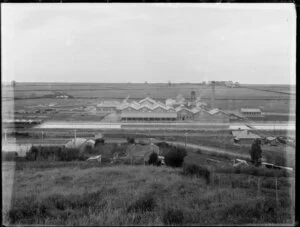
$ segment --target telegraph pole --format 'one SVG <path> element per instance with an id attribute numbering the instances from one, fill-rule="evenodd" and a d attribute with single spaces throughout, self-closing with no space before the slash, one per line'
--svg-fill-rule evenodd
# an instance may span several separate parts
<path id="1" fill-rule="evenodd" d="M 7 141 L 7 129 L 5 127 L 4 131 L 5 135 L 5 141 Z"/>
<path id="2" fill-rule="evenodd" d="M 185 148 L 186 150 L 187 139 L 188 133 L 186 131 L 185 135 L 186 139 L 185 140 Z"/>
<path id="3" fill-rule="evenodd" d="M 211 109 L 213 109 L 215 104 L 215 81 L 212 81 L 211 83 L 212 89 L 211 104 Z"/>

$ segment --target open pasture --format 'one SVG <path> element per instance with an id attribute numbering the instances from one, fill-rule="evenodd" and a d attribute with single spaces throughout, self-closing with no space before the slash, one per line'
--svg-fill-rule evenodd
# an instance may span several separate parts
<path id="1" fill-rule="evenodd" d="M 189 99 L 191 90 L 196 90 L 196 95 L 205 98 L 211 97 L 211 86 L 202 86 L 195 84 L 173 84 L 170 86 L 167 84 L 141 84 L 135 83 L 125 84 L 86 84 L 82 83 L 74 84 L 54 84 L 56 83 L 42 84 L 18 83 L 15 89 L 15 97 L 30 97 L 32 93 L 36 93 L 37 96 L 48 94 L 58 91 L 65 92 L 75 97 L 86 97 L 109 98 L 124 98 L 129 95 L 133 98 L 142 98 L 148 94 L 154 98 L 174 98 L 180 94 Z M 253 98 L 272 97 L 277 96 L 274 98 L 286 98 L 288 95 L 272 93 L 273 92 L 257 91 L 245 88 L 231 88 L 216 86 L 215 92 L 216 98 L 220 97 L 231 98 L 241 98 L 246 97 Z M 286 85 L 275 87 L 271 85 L 269 90 L 274 90 L 278 89 L 281 91 L 286 91 L 290 90 L 290 86 Z M 267 89 L 266 85 L 262 88 Z"/>
<path id="2" fill-rule="evenodd" d="M 165 167 L 141 166 L 119 166 L 103 167 L 91 163 L 85 165 L 57 162 L 52 165 L 48 162 L 43 164 L 48 167 L 43 169 L 39 162 L 34 162 L 18 167 L 22 162 L 10 167 L 4 162 L 4 186 L 13 181 L 10 193 L 5 192 L 3 196 L 12 198 L 11 203 L 5 199 L 3 215 L 5 224 L 68 225 L 186 225 L 228 224 L 292 223 L 294 214 L 291 189 L 292 178 L 278 177 L 278 201 L 275 200 L 275 179 L 271 177 L 260 177 L 243 174 L 229 173 L 219 173 L 211 174 L 211 182 L 207 185 L 204 179 L 183 175 L 181 169 L 177 169 Z M 198 159 L 202 160 L 200 154 Z M 14 171 L 13 175 L 8 174 Z"/>
<path id="3" fill-rule="evenodd" d="M 115 84 L 87 84 L 81 83 L 67 84 L 69 83 L 61 84 L 51 83 L 47 84 L 31 83 L 18 83 L 15 89 L 14 94 L 15 98 L 28 98 L 26 99 L 17 99 L 13 101 L 2 101 L 8 105 L 9 103 L 13 102 L 15 110 L 23 109 L 45 104 L 58 103 L 54 108 L 73 108 L 97 104 L 103 100 L 115 99 L 120 101 L 125 99 L 128 95 L 132 99 L 138 100 L 149 96 L 159 101 L 164 102 L 166 98 L 171 98 L 175 99 L 179 94 L 189 100 L 191 91 L 195 91 L 197 96 L 199 97 L 210 106 L 212 90 L 210 86 L 203 86 L 195 84 L 174 84 L 170 86 L 167 84 L 135 84 L 131 83 Z M 231 88 L 216 86 L 215 91 L 215 106 L 221 109 L 228 110 L 238 110 L 241 108 L 260 108 L 265 112 L 288 113 L 295 113 L 295 96 L 276 92 L 284 92 L 289 93 L 289 90 L 295 90 L 293 86 L 285 85 L 244 85 L 250 88 Z M 35 97 L 40 97 L 46 94 L 52 94 L 56 91 L 64 92 L 75 97 L 74 99 L 60 99 L 38 98 L 33 98 L 32 93 L 35 93 Z M 11 96 L 11 88 L 4 88 L 3 95 L 3 99 L 7 96 Z M 251 87 L 263 90 L 258 90 L 250 89 Z"/>

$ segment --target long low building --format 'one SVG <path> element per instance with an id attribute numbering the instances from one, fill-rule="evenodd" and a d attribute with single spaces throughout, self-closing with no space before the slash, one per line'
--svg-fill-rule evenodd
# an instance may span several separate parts
<path id="1" fill-rule="evenodd" d="M 177 119 L 177 115 L 176 112 L 125 112 L 121 113 L 121 120 L 126 121 L 174 121 Z"/>
<path id="2" fill-rule="evenodd" d="M 117 109 L 117 113 L 120 114 L 120 119 L 123 121 L 173 121 L 177 120 L 178 121 L 191 122 L 195 121 L 200 122 L 229 122 L 229 116 L 224 113 L 218 109 L 215 109 L 208 111 L 200 107 L 189 108 L 183 105 L 176 107 L 168 106 L 163 103 L 159 102 L 148 97 L 137 102 L 136 101 L 129 103 L 124 101 Z"/>

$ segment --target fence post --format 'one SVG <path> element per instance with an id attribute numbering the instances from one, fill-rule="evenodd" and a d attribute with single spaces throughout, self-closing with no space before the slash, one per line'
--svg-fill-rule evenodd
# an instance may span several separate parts
<path id="1" fill-rule="evenodd" d="M 220 195 L 220 177 L 218 173 L 218 193 L 219 207 L 220 205 L 221 200 Z"/>
<path id="2" fill-rule="evenodd" d="M 257 184 L 257 195 L 260 196 L 260 177 L 258 177 Z"/>
<path id="3" fill-rule="evenodd" d="M 276 195 L 276 205 L 278 208 L 278 190 L 277 177 L 275 179 Z"/>

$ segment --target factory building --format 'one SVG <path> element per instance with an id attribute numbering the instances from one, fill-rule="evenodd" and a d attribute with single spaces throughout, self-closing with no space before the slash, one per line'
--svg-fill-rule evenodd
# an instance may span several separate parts
<path id="1" fill-rule="evenodd" d="M 143 99 L 138 102 L 134 101 L 130 103 L 126 102 L 122 103 L 118 108 L 117 106 L 117 111 L 120 115 L 121 120 L 126 122 L 131 121 L 151 121 L 149 122 L 158 121 L 168 122 L 171 121 L 182 121 L 214 122 L 229 122 L 229 116 L 218 109 L 215 109 L 208 111 L 200 107 L 187 108 L 186 106 L 182 105 L 175 109 L 171 106 L 156 101 L 148 97 Z"/>
<path id="2" fill-rule="evenodd" d="M 117 108 L 117 112 L 119 112 L 121 117 L 122 122 L 123 121 L 175 121 L 177 117 L 177 115 L 175 109 L 160 102 L 158 102 L 148 97 L 144 99 L 143 99 L 138 102 L 134 101 L 135 102 L 129 103 L 125 102 Z"/>

